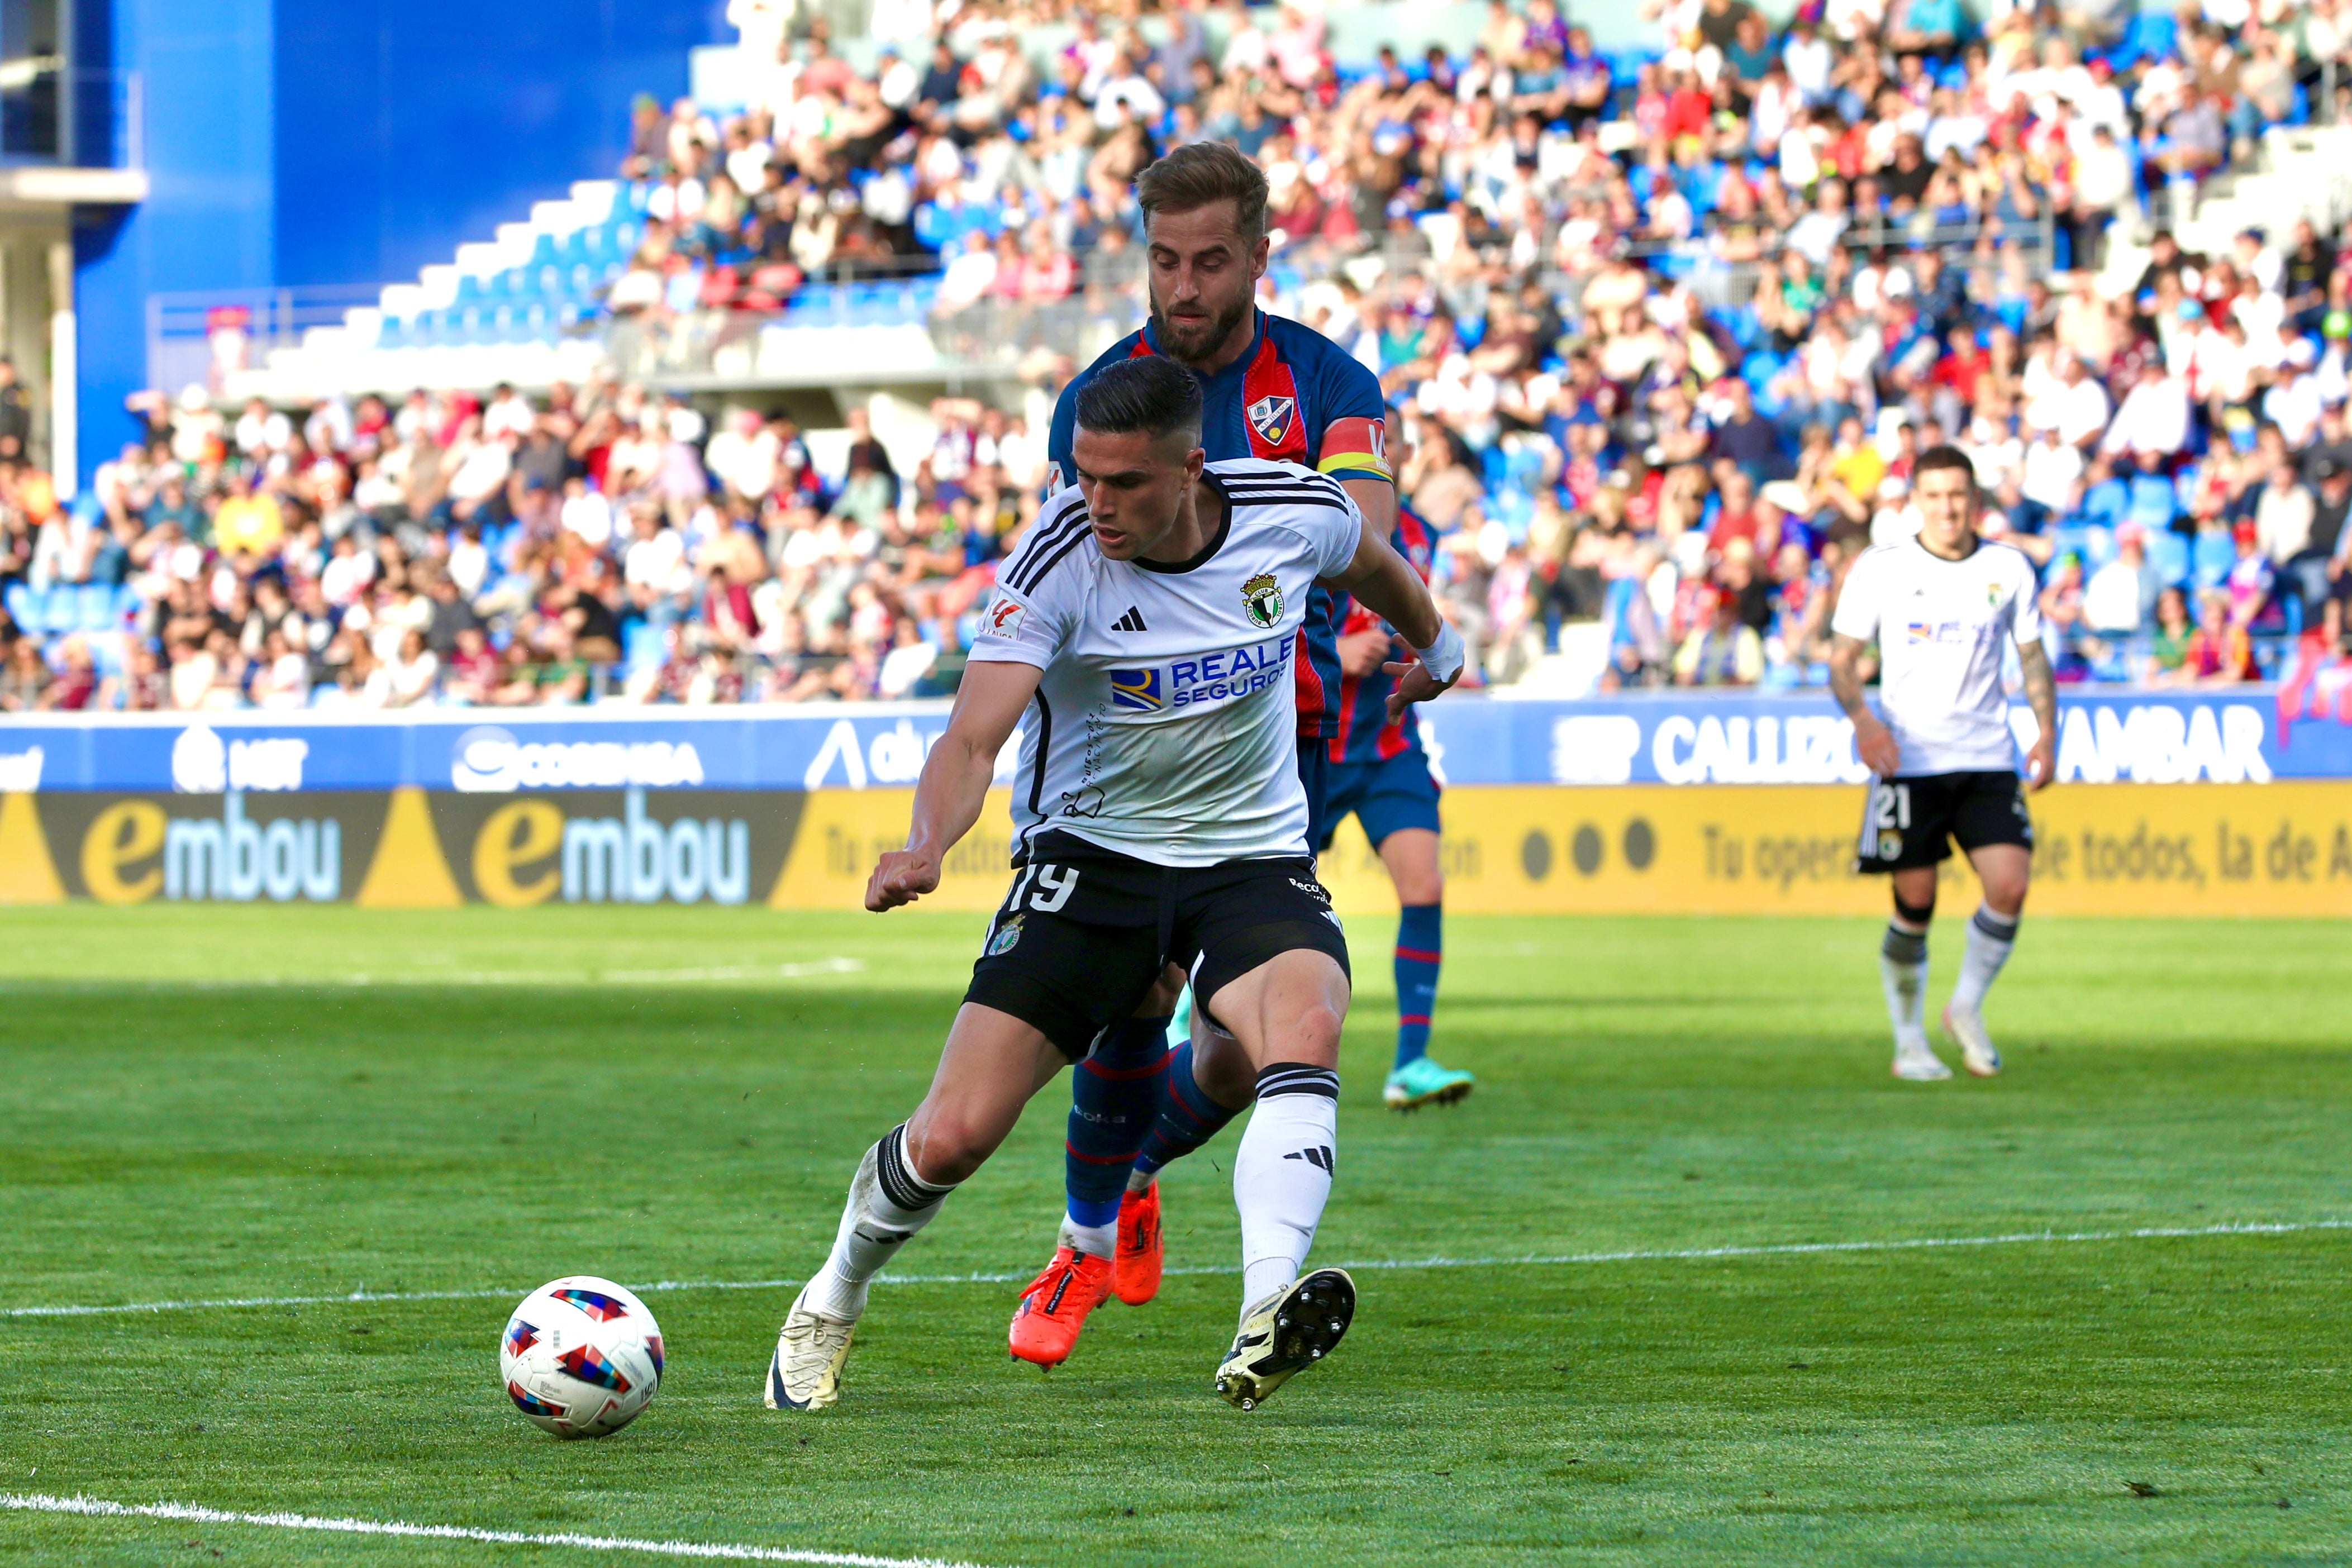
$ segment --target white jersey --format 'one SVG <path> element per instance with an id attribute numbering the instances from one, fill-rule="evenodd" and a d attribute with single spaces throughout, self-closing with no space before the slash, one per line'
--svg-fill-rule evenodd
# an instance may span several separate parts
<path id="1" fill-rule="evenodd" d="M 1879 643 L 1881 666 L 1879 708 L 1900 749 L 1899 772 L 1906 776 L 2014 768 L 2016 757 L 2001 677 L 2006 639 L 2013 638 L 2021 646 L 2042 640 L 2034 570 L 2014 547 L 1983 541 L 1963 560 L 1945 560 L 1915 540 L 1869 549 L 1855 561 L 1842 591 L 1832 622 L 1833 632 Z"/>
<path id="2" fill-rule="evenodd" d="M 1048 827 L 1158 865 L 1202 866 L 1240 859 L 1307 854 L 1308 810 L 1297 771 L 1295 674 L 1312 584 L 1347 569 L 1358 549 L 1362 517 L 1340 484 L 1294 464 L 1238 460 L 1210 463 L 1199 500 L 1204 510 L 1223 502 L 1223 521 L 1200 556 L 1179 565 L 1108 559 L 1098 551 L 1080 490 L 1060 490 L 1003 567 L 970 660 L 1030 664 L 1045 673 L 1024 728 L 1013 796 L 1016 852 Z"/>

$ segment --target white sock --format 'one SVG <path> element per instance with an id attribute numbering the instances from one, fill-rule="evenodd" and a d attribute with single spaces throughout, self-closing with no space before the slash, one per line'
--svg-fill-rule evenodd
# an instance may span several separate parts
<path id="1" fill-rule="evenodd" d="M 1057 1246 L 1068 1246 L 1080 1252 L 1106 1259 L 1114 1257 L 1117 1241 L 1117 1222 L 1097 1226 L 1081 1225 L 1066 1213 L 1057 1236 Z"/>
<path id="2" fill-rule="evenodd" d="M 1969 926 L 1964 952 L 1951 1002 L 1954 1011 L 1979 1013 L 1988 990 L 2000 973 L 2013 948 L 2019 921 L 2004 918 L 1981 904 Z"/>
<path id="3" fill-rule="evenodd" d="M 1234 1195 L 1240 1219 L 1243 1248 L 1243 1311 L 1296 1280 L 1310 1248 L 1333 1182 L 1338 1076 L 1332 1070 L 1280 1062 L 1259 1073 L 1255 1107 L 1239 1145 L 1234 1172 Z"/>
<path id="4" fill-rule="evenodd" d="M 906 1129 L 903 1124 L 866 1150 L 854 1178 L 834 1245 L 824 1268 L 811 1281 L 809 1305 L 834 1315 L 855 1318 L 864 1311 L 869 1282 L 907 1240 L 934 1218 L 952 1186 L 924 1182 L 905 1154 Z"/>
<path id="5" fill-rule="evenodd" d="M 1924 1011 L 1928 973 L 1927 931 L 1898 920 L 1891 921 L 1882 945 L 1882 976 L 1886 1005 L 1895 1033 L 1897 1050 L 1927 1048 Z"/>

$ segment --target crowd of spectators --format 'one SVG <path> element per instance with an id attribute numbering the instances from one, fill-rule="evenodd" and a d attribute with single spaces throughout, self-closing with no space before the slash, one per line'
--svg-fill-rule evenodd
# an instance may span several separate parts
<path id="1" fill-rule="evenodd" d="M 1044 453 L 1021 419 L 969 401 L 940 400 L 932 447 L 904 475 L 856 409 L 834 472 L 822 474 L 793 420 L 737 408 L 717 428 L 686 401 L 599 379 L 530 400 L 514 391 L 326 402 L 295 414 L 257 402 L 231 416 L 199 397 L 142 400 L 151 439 L 126 447 L 72 507 L 17 497 L 23 481 L 0 462 L 0 507 L 21 521 L 0 537 L 11 618 L 35 623 L 95 603 L 95 622 L 44 639 L 0 623 L 15 651 L 0 663 L 0 705 L 169 708 L 542 705 L 604 700 L 719 702 L 887 698 L 942 691 L 1003 549 L 1037 510 Z"/>
<path id="2" fill-rule="evenodd" d="M 1907 535 L 1910 465 L 1946 440 L 1969 453 L 1988 497 L 1986 528 L 2035 560 L 2063 678 L 2224 683 L 2341 658 L 2352 501 L 2352 270 L 2335 236 L 2296 221 L 2191 256 L 2159 233 L 2137 270 L 2110 261 L 2274 124 L 2333 111 L 2327 87 L 2352 38 L 2352 8 L 2214 0 L 2177 18 L 2001 6 L 1973 19 L 1951 0 L 1827 0 L 1778 30 L 1745 0 L 1653 0 L 1654 47 L 1608 56 L 1549 0 L 1491 4 L 1474 47 L 1400 49 L 1343 70 L 1314 11 L 1175 7 L 1141 25 L 1051 6 L 891 0 L 877 32 L 902 40 L 860 73 L 789 5 L 739 0 L 730 11 L 773 63 L 740 116 L 640 105 L 625 170 L 646 217 L 644 243 L 609 302 L 616 316 L 772 309 L 815 277 L 928 271 L 940 319 L 992 305 L 1037 314 L 1075 298 L 1123 327 L 1140 318 L 1130 177 L 1155 154 L 1198 137 L 1234 141 L 1267 168 L 1276 248 L 1263 301 L 1324 331 L 1380 374 L 1394 409 L 1403 494 L 1438 534 L 1437 586 L 1497 684 L 1580 649 L 1607 685 L 1803 685 L 1822 679 L 1828 610 L 1860 549 Z M 1029 419 L 975 401 L 942 400 L 929 452 L 901 473 L 857 410 L 830 465 L 788 418 L 697 408 L 606 380 L 529 399 L 507 388 L 289 411 L 142 400 L 152 431 L 65 510 L 0 465 L 0 573 L 50 607 L 60 586 L 114 587 L 131 633 L 111 659 L 90 630 L 25 637 L 0 665 L 0 705 L 806 700 L 943 690 L 1000 556 L 1034 513 L 1043 445 Z M 1023 369 L 1045 396 L 1074 371 L 1070 353 L 1042 340 Z M 1031 47 L 1039 23 L 1068 20 L 1067 46 Z"/>

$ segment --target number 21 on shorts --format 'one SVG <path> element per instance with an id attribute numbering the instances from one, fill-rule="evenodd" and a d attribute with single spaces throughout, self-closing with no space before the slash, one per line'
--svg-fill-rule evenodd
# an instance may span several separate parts
<path id="1" fill-rule="evenodd" d="M 1861 852 L 1864 857 L 1886 861 L 1896 859 L 1902 852 L 1903 834 L 1912 824 L 1910 785 L 1897 781 L 1873 779 L 1868 799 Z"/>

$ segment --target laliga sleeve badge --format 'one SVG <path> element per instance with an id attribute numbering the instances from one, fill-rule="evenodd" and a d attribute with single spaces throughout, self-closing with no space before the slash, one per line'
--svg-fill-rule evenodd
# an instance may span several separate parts
<path id="1" fill-rule="evenodd" d="M 1245 580 L 1241 590 L 1246 612 L 1252 622 L 1262 629 L 1273 629 L 1280 621 L 1286 609 L 1277 580 L 1271 574 L 1259 574 Z"/>
<path id="2" fill-rule="evenodd" d="M 988 633 L 997 637 L 1010 639 L 1017 636 L 1025 615 L 1025 607 L 1000 592 L 988 611 Z"/>

